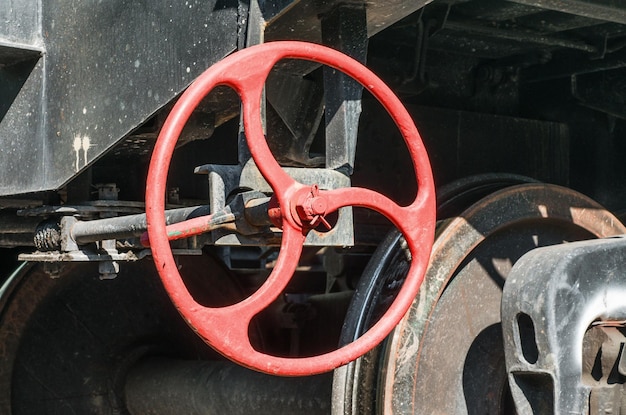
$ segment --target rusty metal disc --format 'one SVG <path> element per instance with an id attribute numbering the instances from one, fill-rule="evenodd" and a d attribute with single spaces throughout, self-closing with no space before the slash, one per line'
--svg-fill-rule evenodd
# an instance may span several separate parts
<path id="1" fill-rule="evenodd" d="M 340 344 L 348 343 L 359 337 L 384 311 L 388 305 L 388 299 L 393 298 L 398 286 L 409 267 L 408 254 L 404 246 L 401 234 L 395 230 L 389 233 L 379 244 L 377 249 L 363 272 L 344 322 L 340 340 Z M 333 414 L 371 414 L 375 409 L 378 384 L 377 373 L 380 369 L 380 348 L 376 348 L 361 358 L 336 370 L 334 374 L 333 401 Z M 524 176 L 506 173 L 488 173 L 468 176 L 447 184 L 437 190 L 437 230 L 439 234 L 449 218 L 457 216 L 469 206 L 490 194 L 507 187 L 527 183 L 539 183 L 534 179 Z"/>
<path id="2" fill-rule="evenodd" d="M 501 289 L 510 268 L 523 254 L 536 247 L 578 240 L 625 234 L 626 229 L 616 218 L 592 200 L 569 189 L 547 184 L 529 184 L 507 188 L 480 200 L 448 224 L 436 241 L 424 288 L 388 343 L 385 353 L 385 375 L 382 379 L 380 409 L 386 414 L 430 413 L 457 414 L 484 414 L 511 413 L 501 340 L 500 317 Z"/>
<path id="3" fill-rule="evenodd" d="M 50 278 L 41 265 L 24 263 L 0 286 L 0 341 L 2 356 L 0 360 L 0 414 L 49 414 L 126 413 L 123 393 L 126 370 L 144 355 L 160 355 L 188 359 L 222 359 L 202 343 L 182 320 L 170 302 L 151 261 L 145 260 L 134 263 L 122 263 L 117 279 L 100 281 L 96 263 L 70 263 L 62 268 L 56 279 Z M 244 297 L 243 291 L 220 261 L 208 255 L 179 258 L 179 266 L 189 285 L 195 288 L 198 301 L 214 305 L 233 303 Z"/>
<path id="4" fill-rule="evenodd" d="M 592 200 L 567 188 L 543 184 L 524 184 L 503 189 L 483 198 L 454 218 L 449 219 L 439 230 L 424 284 L 410 310 L 385 344 L 353 367 L 352 379 L 359 379 L 349 388 L 344 388 L 343 395 L 350 395 L 351 413 L 418 414 L 506 414 L 514 412 L 508 394 L 500 325 L 500 303 L 502 286 L 510 268 L 523 254 L 536 247 L 578 240 L 623 234 L 626 229 L 616 218 Z M 402 266 L 402 257 L 395 254 L 396 263 L 388 265 L 392 271 Z M 364 390 L 377 396 L 361 400 Z M 389 244 L 387 249 L 398 251 L 399 244 Z"/>

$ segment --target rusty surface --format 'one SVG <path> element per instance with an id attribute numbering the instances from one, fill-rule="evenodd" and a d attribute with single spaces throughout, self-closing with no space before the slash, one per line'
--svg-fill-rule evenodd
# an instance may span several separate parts
<path id="1" fill-rule="evenodd" d="M 215 359 L 219 356 L 203 344 L 184 323 L 170 302 L 149 260 L 126 264 L 121 267 L 118 279 L 100 282 L 97 265 L 72 263 L 61 268 L 57 279 L 51 279 L 42 265 L 27 264 L 20 266 L 0 291 L 0 414 L 36 413 L 101 414 L 125 413 L 122 391 L 126 368 L 146 352 L 162 354 L 182 359 Z M 218 260 L 206 255 L 201 257 L 181 257 L 179 264 L 188 286 L 199 303 L 216 306 L 223 306 L 241 300 L 243 292 Z M 255 326 L 252 331 L 253 344 L 263 348 L 263 340 Z"/>
<path id="2" fill-rule="evenodd" d="M 537 246 L 572 240 L 624 234 L 626 229 L 617 219 L 593 201 L 571 190 L 551 185 L 530 184 L 507 188 L 483 199 L 449 222 L 436 240 L 424 286 L 409 312 L 394 332 L 386 352 L 386 369 L 382 382 L 382 408 L 386 414 L 433 413 L 484 413 L 491 410 L 504 411 L 508 404 L 499 328 L 499 307 L 502 285 L 511 266 L 525 252 Z"/>

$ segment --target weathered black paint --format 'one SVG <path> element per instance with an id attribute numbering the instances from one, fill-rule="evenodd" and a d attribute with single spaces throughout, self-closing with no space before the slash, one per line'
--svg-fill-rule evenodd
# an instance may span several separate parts
<path id="1" fill-rule="evenodd" d="M 0 62 L 10 60 L 8 65 L 0 67 L 0 81 L 10 86 L 23 82 L 21 89 L 7 98 L 12 101 L 10 108 L 0 113 L 0 168 L 0 196 L 59 188 L 171 100 L 204 70 L 236 48 L 238 29 L 238 4 L 236 0 L 142 1 L 117 0 L 80 2 L 53 1 L 5 2 L 0 6 L 0 15 L 12 24 L 0 27 Z M 28 58 L 13 82 L 5 74 L 17 68 L 13 64 L 15 56 Z"/>

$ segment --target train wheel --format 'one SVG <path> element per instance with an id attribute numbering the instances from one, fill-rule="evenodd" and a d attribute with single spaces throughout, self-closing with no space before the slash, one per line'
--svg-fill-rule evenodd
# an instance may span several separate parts
<path id="1" fill-rule="evenodd" d="M 623 234 L 626 229 L 617 219 L 590 199 L 569 189 L 543 184 L 524 184 L 503 189 L 481 199 L 456 217 L 443 222 L 439 227 L 424 285 L 408 313 L 385 344 L 356 363 L 347 379 L 335 379 L 335 388 L 344 391 L 333 400 L 334 413 L 371 414 L 506 414 L 515 412 L 508 394 L 500 325 L 500 303 L 502 286 L 511 267 L 523 254 L 536 247 L 578 240 Z M 402 250 L 402 239 L 396 235 L 389 238 L 380 248 L 380 274 L 394 276 L 406 268 L 407 259 Z M 362 399 L 364 394 L 371 394 L 371 398 Z M 352 385 L 346 386 L 346 381 L 353 381 Z"/>
<path id="2" fill-rule="evenodd" d="M 408 264 L 402 248 L 401 234 L 392 230 L 381 243 L 361 277 L 357 290 L 347 314 L 342 332 L 341 343 L 345 343 L 360 336 L 363 329 L 371 324 L 372 317 L 380 313 L 379 309 L 387 306 L 380 299 L 381 294 L 386 291 L 385 286 L 390 286 L 399 278 L 403 278 Z M 380 353 L 382 348 L 376 348 L 362 358 L 334 371 L 333 404 L 333 413 L 338 415 L 343 414 L 368 414 L 373 412 L 376 406 L 378 382 L 377 374 L 380 369 Z M 439 221 L 437 227 L 439 233 L 451 217 L 457 216 L 474 203 L 494 192 L 510 186 L 539 182 L 529 177 L 507 173 L 488 173 L 465 177 L 447 184 L 437 189 L 437 217 Z"/>
<path id="3" fill-rule="evenodd" d="M 147 355 L 162 355 L 184 359 L 218 359 L 218 355 L 205 346 L 180 318 L 163 288 L 151 260 L 122 264 L 120 273 L 115 280 L 99 281 L 97 264 L 67 264 L 56 279 L 51 279 L 40 265 L 23 263 L 5 282 L 0 290 L 0 343 L 2 347 L 0 365 L 0 414 L 127 414 L 123 396 L 126 371 L 139 359 Z M 239 301 L 244 295 L 221 263 L 206 254 L 200 257 L 179 257 L 181 271 L 190 286 L 202 286 L 195 290 L 206 294 L 197 300 L 215 305 Z M 213 288 L 207 290 L 205 284 Z"/>

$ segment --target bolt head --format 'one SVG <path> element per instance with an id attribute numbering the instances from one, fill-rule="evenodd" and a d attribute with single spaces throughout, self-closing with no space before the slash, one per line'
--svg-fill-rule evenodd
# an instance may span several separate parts
<path id="1" fill-rule="evenodd" d="M 311 211 L 313 215 L 323 215 L 326 213 L 327 207 L 327 202 L 325 198 L 321 197 L 316 197 L 311 200 Z"/>

